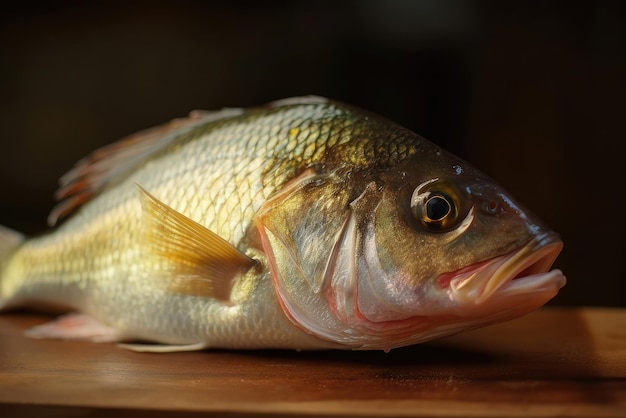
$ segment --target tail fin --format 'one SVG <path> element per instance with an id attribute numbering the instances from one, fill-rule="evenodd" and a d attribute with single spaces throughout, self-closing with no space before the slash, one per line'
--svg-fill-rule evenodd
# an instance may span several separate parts
<path id="1" fill-rule="evenodd" d="M 3 273 L 12 253 L 16 250 L 25 239 L 24 235 L 18 232 L 2 226 L 0 224 L 0 309 L 4 306 L 2 287 Z"/>
<path id="2" fill-rule="evenodd" d="M 19 232 L 10 229 L 0 225 L 0 260 L 2 260 L 5 256 L 9 254 L 25 240 L 25 236 Z"/>

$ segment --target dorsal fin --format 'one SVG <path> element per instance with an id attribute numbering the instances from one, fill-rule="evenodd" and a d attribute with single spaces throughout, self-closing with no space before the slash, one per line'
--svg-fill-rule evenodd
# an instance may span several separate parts
<path id="1" fill-rule="evenodd" d="M 272 108 L 276 108 L 284 106 L 299 105 L 310 105 L 325 104 L 329 103 L 329 99 L 321 96 L 311 95 L 305 96 L 299 96 L 276 100 L 268 104 L 268 107 Z"/>
<path id="2" fill-rule="evenodd" d="M 199 125 L 223 119 L 234 117 L 242 114 L 244 110 L 236 108 L 228 108 L 218 111 L 192 111 L 188 117 L 175 119 L 165 124 L 141 131 L 98 149 L 76 163 L 74 167 L 60 179 L 60 186 L 54 196 L 59 202 L 52 210 L 48 218 L 48 225 L 53 226 L 61 219 L 69 215 L 77 208 L 95 196 L 109 184 L 132 171 L 152 155 L 165 148 L 181 135 Z"/>
<path id="3" fill-rule="evenodd" d="M 211 297 L 223 301 L 229 301 L 233 278 L 251 268 L 257 262 L 240 251 L 231 244 L 213 232 L 165 204 L 139 186 L 141 201 L 145 219 L 146 235 L 146 244 L 153 253 L 166 260 L 169 267 L 167 272 L 171 291 L 182 294 Z"/>

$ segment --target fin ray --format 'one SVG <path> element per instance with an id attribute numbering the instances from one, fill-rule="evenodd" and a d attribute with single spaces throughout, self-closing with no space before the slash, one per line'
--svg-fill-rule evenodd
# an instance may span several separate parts
<path id="1" fill-rule="evenodd" d="M 240 115 L 245 110 L 236 108 L 226 108 L 219 111 L 192 111 L 188 117 L 175 119 L 165 124 L 140 131 L 96 150 L 77 162 L 73 168 L 60 178 L 60 188 L 55 192 L 55 197 L 59 202 L 51 211 L 48 218 L 48 225 L 53 226 L 61 219 L 66 217 L 76 209 L 102 191 L 105 187 L 118 179 L 123 177 L 143 163 L 146 159 L 168 146 L 183 134 L 187 133 L 199 125 Z"/>
<path id="2" fill-rule="evenodd" d="M 118 347 L 124 349 L 136 352 L 159 353 L 184 352 L 189 351 L 197 351 L 202 350 L 208 347 L 206 343 L 202 342 L 198 343 L 184 344 L 179 345 L 157 344 L 124 343 L 118 344 Z"/>
<path id="3" fill-rule="evenodd" d="M 120 341 L 120 336 L 117 330 L 86 314 L 80 313 L 70 313 L 61 316 L 51 321 L 31 328 L 25 331 L 25 335 L 31 338 L 38 339 L 57 339 L 76 340 L 96 342 L 115 342 Z"/>
<path id="4" fill-rule="evenodd" d="M 162 202 L 138 185 L 143 209 L 146 220 L 146 240 L 151 250 L 159 256 L 165 258 L 171 267 L 171 276 L 170 287 L 173 291 L 184 294 L 212 297 L 222 301 L 229 301 L 233 277 L 252 267 L 257 262 L 244 254 L 227 241 L 203 226 L 171 208 Z"/>

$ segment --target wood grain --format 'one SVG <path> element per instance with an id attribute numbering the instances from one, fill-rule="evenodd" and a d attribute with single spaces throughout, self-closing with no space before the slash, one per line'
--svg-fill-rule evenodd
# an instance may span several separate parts
<path id="1" fill-rule="evenodd" d="M 111 344 L 26 339 L 21 331 L 50 318 L 40 315 L 13 313 L 0 316 L 0 416 L 89 416 L 151 417 L 170 416 L 174 410 L 178 416 L 351 416 L 448 416 L 471 417 L 585 416 L 626 417 L 626 309 L 545 308 L 517 320 L 390 352 L 369 352 L 215 351 L 157 354 L 127 352 Z"/>

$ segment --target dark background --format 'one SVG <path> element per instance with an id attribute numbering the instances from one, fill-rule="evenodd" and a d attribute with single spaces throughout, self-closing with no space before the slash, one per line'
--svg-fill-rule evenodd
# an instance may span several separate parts
<path id="1" fill-rule="evenodd" d="M 566 245 L 555 266 L 564 269 L 569 282 L 552 304 L 626 306 L 624 182 L 625 95 L 626 17 L 622 1 L 343 1 L 329 2 L 155 1 L 59 2 L 46 5 L 3 6 L 0 23 L 0 223 L 30 233 L 43 232 L 58 178 L 89 151 L 141 129 L 187 114 L 189 110 L 258 105 L 274 99 L 307 94 L 318 94 L 350 102 L 383 115 L 419 133 L 474 164 L 493 177 L 562 235 Z"/>

